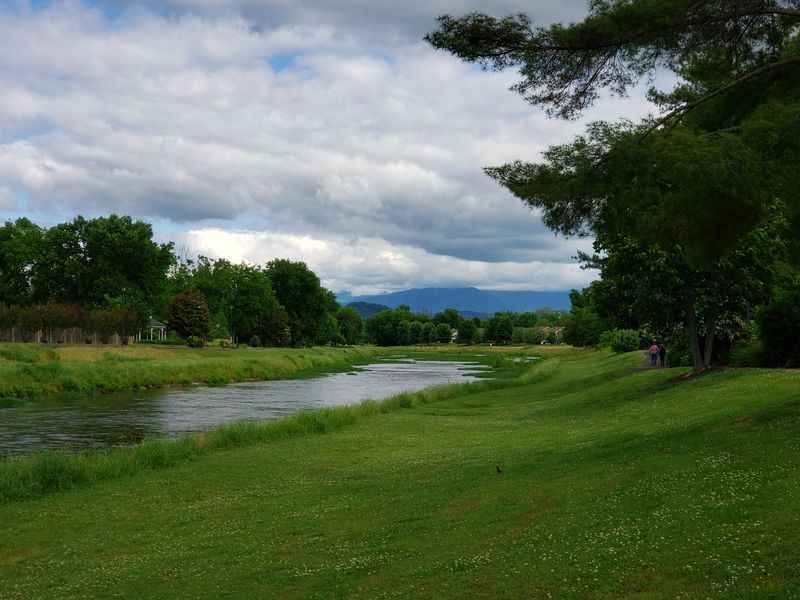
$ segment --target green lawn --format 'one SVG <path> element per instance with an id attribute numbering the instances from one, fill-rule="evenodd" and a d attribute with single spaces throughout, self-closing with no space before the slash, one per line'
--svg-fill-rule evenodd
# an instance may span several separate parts
<path id="1" fill-rule="evenodd" d="M 800 598 L 800 372 L 731 370 L 681 382 L 681 370 L 637 370 L 641 356 L 577 352 L 555 355 L 538 367 L 544 373 L 532 384 L 461 396 L 365 418 L 333 433 L 290 438 L 248 448 L 211 452 L 179 466 L 0 507 L 0 598 L 487 598 Z"/>

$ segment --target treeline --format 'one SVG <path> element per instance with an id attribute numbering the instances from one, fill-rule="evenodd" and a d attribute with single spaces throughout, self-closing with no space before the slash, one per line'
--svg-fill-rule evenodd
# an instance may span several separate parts
<path id="1" fill-rule="evenodd" d="M 127 308 L 119 307 L 100 308 L 88 310 L 78 305 L 53 303 L 23 307 L 15 307 L 0 305 L 0 340 L 15 342 L 57 343 L 61 342 L 74 344 L 86 341 L 97 343 L 123 342 L 137 333 L 140 325 L 140 318 L 135 312 Z"/>
<path id="2" fill-rule="evenodd" d="M 523 344 L 560 343 L 560 323 L 562 316 L 559 312 L 546 310 L 521 313 L 500 312 L 487 319 L 462 317 L 455 309 L 447 309 L 431 317 L 422 313 L 412 313 L 408 306 L 403 305 L 393 310 L 385 310 L 366 319 L 365 331 L 367 340 L 378 345 L 393 346 L 457 342 L 463 344 L 491 343 L 498 344 L 518 343 Z"/>
<path id="3" fill-rule="evenodd" d="M 171 331 L 190 343 L 201 344 L 215 336 L 255 345 L 353 344 L 362 339 L 362 320 L 355 310 L 339 307 L 333 294 L 322 286 L 319 279 L 304 263 L 278 259 L 263 266 L 236 265 L 224 260 L 178 260 L 173 244 L 154 241 L 151 224 L 115 215 L 88 220 L 82 217 L 45 229 L 24 218 L 0 226 L 0 336 L 12 341 L 107 342 L 115 336 L 124 344 L 146 326 L 152 317 L 165 321 Z"/>
<path id="4" fill-rule="evenodd" d="M 348 345 L 367 342 L 388 346 L 439 343 L 559 343 L 562 313 L 548 310 L 524 313 L 499 313 L 487 319 L 465 318 L 451 308 L 436 315 L 412 314 L 407 306 L 374 314 L 364 323 L 357 309 L 339 306 L 333 293 L 323 287 L 317 275 L 303 263 L 278 258 L 263 265 L 234 264 L 224 260 L 176 258 L 173 244 L 155 242 L 150 224 L 126 217 L 112 216 L 87 220 L 82 217 L 45 229 L 23 218 L 0 226 L 0 340 L 63 343 L 126 343 L 143 331 L 147 340 L 152 318 L 165 323 L 171 333 L 166 341 L 201 346 L 213 338 L 256 346 L 305 346 L 317 344 Z"/>

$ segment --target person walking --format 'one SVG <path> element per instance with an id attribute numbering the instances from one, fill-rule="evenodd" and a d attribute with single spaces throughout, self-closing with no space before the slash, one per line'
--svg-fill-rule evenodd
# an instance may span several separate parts
<path id="1" fill-rule="evenodd" d="M 663 342 L 658 344 L 659 348 L 659 366 L 663 368 L 666 366 L 666 355 L 667 351 L 665 346 Z"/>
<path id="2" fill-rule="evenodd" d="M 659 346 L 656 340 L 654 339 L 649 349 L 650 363 L 650 367 L 656 367 L 659 355 L 660 349 L 659 351 Z"/>

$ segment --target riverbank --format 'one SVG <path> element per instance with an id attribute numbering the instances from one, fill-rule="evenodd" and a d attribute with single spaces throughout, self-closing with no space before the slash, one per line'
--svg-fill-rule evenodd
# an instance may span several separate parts
<path id="1" fill-rule="evenodd" d="M 367 417 L 459 395 L 520 385 L 547 372 L 546 368 L 532 372 L 525 358 L 531 351 L 518 348 L 492 352 L 476 352 L 475 348 L 462 347 L 445 350 L 434 348 L 414 348 L 401 354 L 396 352 L 372 361 L 417 360 L 481 363 L 494 368 L 474 374 L 480 377 L 473 382 L 432 387 L 415 392 L 408 391 L 391 397 L 376 388 L 376 396 L 361 402 L 355 396 L 346 405 L 311 409 L 299 409 L 293 415 L 274 420 L 232 422 L 199 434 L 147 439 L 138 443 L 99 449 L 44 450 L 0 460 L 0 504 L 11 501 L 27 499 L 110 480 L 132 476 L 142 471 L 168 468 L 218 450 L 245 447 L 274 440 L 333 431 Z M 350 386 L 356 380 L 346 377 Z M 483 381 L 480 376 L 490 376 Z M 319 381 L 332 381 L 326 378 Z"/>
<path id="2" fill-rule="evenodd" d="M 91 394 L 180 385 L 202 384 L 217 385 L 241 381 L 283 379 L 314 374 L 325 370 L 344 369 L 365 361 L 384 350 L 372 347 L 316 348 L 251 348 L 231 349 L 211 348 L 197 349 L 141 345 L 122 347 L 96 346 L 68 346 L 51 348 L 32 344 L 0 344 L 0 404 L 56 394 Z"/>
<path id="3" fill-rule="evenodd" d="M 485 382 L 421 402 L 393 398 L 397 407 L 333 425 L 310 425 L 304 434 L 252 440 L 254 444 L 203 454 L 188 462 L 29 501 L 5 504 L 0 527 L 0 598 L 141 597 L 418 598 L 791 598 L 799 596 L 800 505 L 798 427 L 800 423 L 800 371 L 727 370 L 683 381 L 681 369 L 637 370 L 639 356 L 574 351 L 548 358 L 519 386 Z"/>

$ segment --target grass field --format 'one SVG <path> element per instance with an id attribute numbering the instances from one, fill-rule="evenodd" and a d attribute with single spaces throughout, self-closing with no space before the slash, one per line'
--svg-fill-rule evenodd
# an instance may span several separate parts
<path id="1" fill-rule="evenodd" d="M 800 371 L 728 370 L 684 381 L 680 370 L 638 370 L 641 356 L 562 351 L 536 366 L 524 385 L 447 395 L 356 420 L 329 433 L 278 438 L 254 446 L 211 452 L 176 466 L 0 507 L 0 598 L 568 598 L 731 598 L 754 599 L 800 598 Z"/>
<path id="2" fill-rule="evenodd" d="M 377 349 L 365 347 L 333 348 L 243 348 L 238 350 L 215 348 L 193 349 L 188 348 L 135 345 L 125 347 L 103 346 L 70 346 L 50 348 L 32 344 L 0 344 L 0 403 L 61 393 L 102 393 L 133 389 L 197 383 L 218 384 L 249 380 L 263 380 L 292 377 L 302 372 L 312 373 L 321 369 L 342 368 L 364 360 L 375 353 Z"/>

